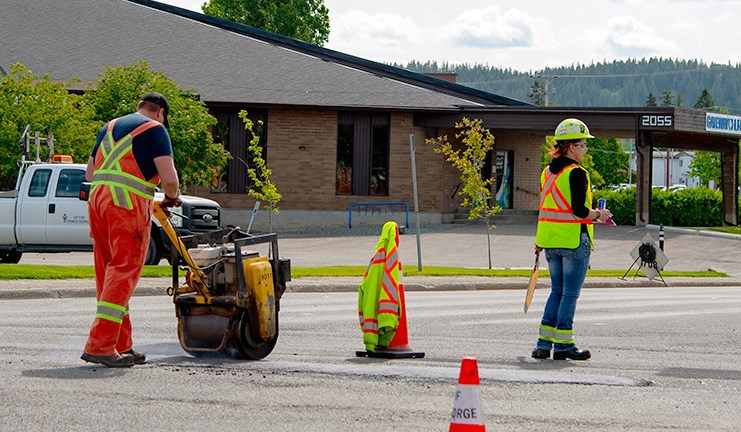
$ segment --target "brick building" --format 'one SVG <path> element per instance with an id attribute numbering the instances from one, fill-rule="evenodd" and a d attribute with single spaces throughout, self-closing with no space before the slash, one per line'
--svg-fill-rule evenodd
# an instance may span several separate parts
<path id="1" fill-rule="evenodd" d="M 733 133 L 709 132 L 703 128 L 704 112 L 676 108 L 537 108 L 520 101 L 455 84 L 453 76 L 432 77 L 396 68 L 150 0 L 36 0 L 8 0 L 0 16 L 0 67 L 20 62 L 39 75 L 49 74 L 56 81 L 79 79 L 84 83 L 96 81 L 106 66 L 124 66 L 145 59 L 153 70 L 161 71 L 185 88 L 195 89 L 219 122 L 213 133 L 234 157 L 211 188 L 191 187 L 188 192 L 218 200 L 224 209 L 224 222 L 244 226 L 255 203 L 245 192 L 248 184 L 244 163 L 248 139 L 237 113 L 245 108 L 254 120 L 263 120 L 257 130 L 281 197 L 280 213 L 273 218 L 274 229 L 281 230 L 298 226 L 346 224 L 350 204 L 369 202 L 413 202 L 410 148 L 410 134 L 415 141 L 420 218 L 424 224 L 450 221 L 459 203 L 457 174 L 424 140 L 451 132 L 454 124 L 464 116 L 482 119 L 495 136 L 495 150 L 485 167 L 485 174 L 496 176 L 497 202 L 504 208 L 534 212 L 538 206 L 540 150 L 545 138 L 564 117 L 578 117 L 587 122 L 594 135 L 636 138 L 639 163 L 636 223 L 648 224 L 650 183 L 650 151 L 655 144 L 680 148 L 714 149 L 722 152 L 726 189 L 735 191 L 739 180 L 731 168 L 738 165 L 738 137 Z M 725 223 L 737 223 L 738 208 L 730 193 L 725 198 Z M 257 216 L 255 228 L 264 227 L 267 220 L 264 210 Z M 640 120 L 658 116 L 672 121 L 659 124 Z M 367 220 L 374 225 L 384 220 Z"/>

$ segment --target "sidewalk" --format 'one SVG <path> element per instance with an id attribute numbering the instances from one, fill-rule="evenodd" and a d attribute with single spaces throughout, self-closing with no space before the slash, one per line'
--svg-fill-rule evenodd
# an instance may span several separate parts
<path id="1" fill-rule="evenodd" d="M 665 271 L 702 271 L 710 269 L 730 274 L 731 278 L 665 278 L 668 287 L 741 286 L 741 255 L 739 251 L 741 236 L 676 228 L 665 228 L 665 253 L 670 260 Z M 337 265 L 365 266 L 375 247 L 378 236 L 345 230 L 333 235 L 318 237 L 294 235 L 284 236 L 279 240 L 281 257 L 291 258 L 293 267 L 317 267 Z M 424 266 L 439 266 L 481 268 L 488 268 L 488 253 L 485 227 L 474 225 L 437 227 L 421 234 L 422 261 Z M 624 272 L 634 263 L 629 253 L 648 233 L 658 242 L 658 227 L 611 227 L 597 226 L 595 232 L 595 248 L 591 260 L 591 269 L 620 270 Z M 493 268 L 531 268 L 534 257 L 533 253 L 534 225 L 501 225 L 491 232 Z M 94 279 L 76 279 L 72 280 L 24 280 L 0 281 L 0 299 L 19 299 L 95 297 Z M 404 278 L 405 290 L 410 291 L 527 289 L 528 277 L 443 277 L 417 276 Z M 360 277 L 345 277 L 333 278 L 312 277 L 295 279 L 287 284 L 287 294 L 294 292 L 356 292 L 360 281 Z M 641 275 L 633 279 L 637 268 L 633 267 L 623 280 L 616 278 L 586 278 L 584 288 L 664 287 L 663 283 L 657 279 L 650 281 Z M 399 251 L 404 268 L 417 267 L 416 235 L 407 228 L 407 233 L 401 236 Z M 134 295 L 164 295 L 171 282 L 171 278 L 141 278 Z M 70 263 L 69 254 L 46 254 L 37 258 L 24 256 L 22 263 L 40 263 L 53 264 L 57 261 Z M 92 254 L 76 254 L 72 264 L 92 264 Z M 545 289 L 551 285 L 547 277 L 540 277 L 537 289 Z M 541 269 L 547 269 L 547 260 L 541 259 Z"/>

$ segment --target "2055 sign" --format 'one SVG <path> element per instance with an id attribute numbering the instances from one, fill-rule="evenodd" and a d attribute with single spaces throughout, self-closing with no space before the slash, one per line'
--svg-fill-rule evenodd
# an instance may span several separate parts
<path id="1" fill-rule="evenodd" d="M 659 128 L 666 127 L 670 128 L 673 127 L 673 115 L 642 115 L 641 120 L 641 128 Z"/>

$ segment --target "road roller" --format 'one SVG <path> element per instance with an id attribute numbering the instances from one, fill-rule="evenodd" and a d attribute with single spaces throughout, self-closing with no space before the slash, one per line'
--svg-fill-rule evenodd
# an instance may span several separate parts
<path id="1" fill-rule="evenodd" d="M 259 360 L 269 355 L 275 346 L 279 335 L 279 317 L 280 300 L 291 277 L 290 260 L 280 258 L 277 233 L 252 235 L 237 228 L 226 228 L 210 232 L 188 236 L 180 236 L 174 228 L 171 217 L 184 217 L 162 207 L 160 202 L 155 202 L 154 213 L 171 243 L 172 286 L 167 291 L 173 297 L 178 324 L 178 337 L 183 350 L 196 357 L 217 353 L 228 355 L 236 359 Z M 182 267 L 186 269 L 185 282 L 181 286 L 178 269 Z M 268 250 L 263 256 L 254 248 Z"/>

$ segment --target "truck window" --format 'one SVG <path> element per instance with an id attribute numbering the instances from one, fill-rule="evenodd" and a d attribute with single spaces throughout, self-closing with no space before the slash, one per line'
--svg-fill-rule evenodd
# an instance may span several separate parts
<path id="1" fill-rule="evenodd" d="M 77 169 L 65 169 L 60 172 L 59 180 L 56 188 L 55 197 L 71 197 L 78 198 L 79 192 L 81 187 L 81 183 L 84 181 L 85 175 L 84 171 Z"/>
<path id="2" fill-rule="evenodd" d="M 40 169 L 35 171 L 31 181 L 30 187 L 28 193 L 28 197 L 42 197 L 46 196 L 47 191 L 51 175 L 51 169 Z"/>

